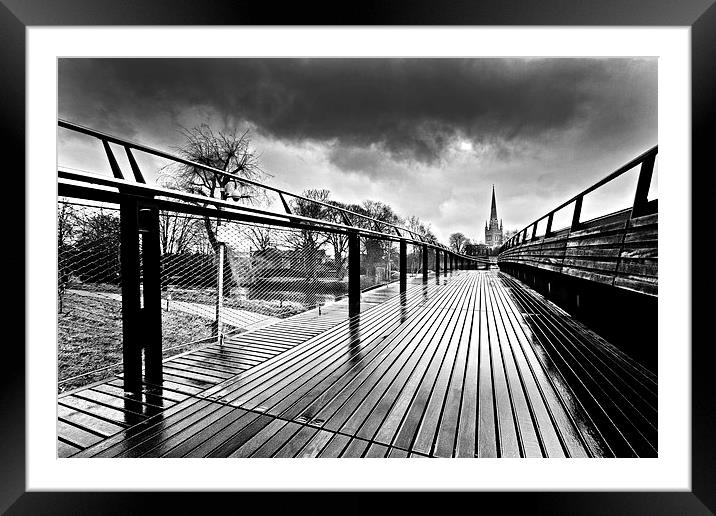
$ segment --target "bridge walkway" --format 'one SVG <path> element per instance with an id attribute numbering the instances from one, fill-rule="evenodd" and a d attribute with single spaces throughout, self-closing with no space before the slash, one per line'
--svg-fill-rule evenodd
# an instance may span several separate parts
<path id="1" fill-rule="evenodd" d="M 144 382 L 142 393 L 135 397 L 129 397 L 124 393 L 122 374 L 58 395 L 58 457 L 68 457 L 102 440 L 158 414 L 176 404 L 261 363 L 311 338 L 324 332 L 348 318 L 347 298 L 272 323 L 228 338 L 222 344 L 214 343 L 166 358 L 163 362 L 163 384 L 161 388 Z M 362 292 L 361 307 L 364 311 L 398 294 L 399 284 L 392 283 Z M 422 284 L 422 279 L 408 276 L 408 284 Z"/>
<path id="2" fill-rule="evenodd" d="M 170 405 L 142 413 L 146 416 L 72 455 L 79 457 L 452 457 L 645 457 L 657 455 L 657 389 L 656 376 L 522 283 L 498 271 L 464 271 L 430 279 L 427 284 L 411 283 L 405 295 L 385 288 L 378 303 L 364 309 L 358 318 L 337 317 L 317 334 L 301 333 L 300 324 L 287 333 L 278 324 L 256 331 L 276 330 L 264 339 L 253 332 L 239 336 L 226 346 L 223 357 L 231 353 L 229 346 L 275 345 L 293 334 L 304 340 L 247 369 L 219 376 L 216 383 L 193 392 L 186 390 Z M 219 366 L 222 352 L 214 350 L 217 355 L 204 358 Z M 180 393 L 167 383 L 162 393 Z M 196 360 L 192 351 L 181 360 Z"/>

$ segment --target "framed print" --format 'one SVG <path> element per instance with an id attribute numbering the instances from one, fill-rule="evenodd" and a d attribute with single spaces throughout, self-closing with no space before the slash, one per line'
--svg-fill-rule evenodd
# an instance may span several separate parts
<path id="1" fill-rule="evenodd" d="M 458 495 L 470 503 L 491 499 L 510 508 L 564 513 L 710 513 L 715 509 L 709 347 L 698 331 L 709 303 L 694 295 L 709 288 L 690 245 L 708 217 L 695 196 L 709 150 L 706 144 L 713 114 L 715 8 L 707 2 L 586 5 L 582 11 L 532 2 L 486 6 L 456 2 L 443 9 L 387 4 L 360 10 L 349 21 L 316 7 L 264 10 L 231 2 L 112 4 L 69 1 L 51 5 L 3 0 L 6 149 L 24 172 L 27 232 L 8 239 L 25 246 L 26 349 L 6 346 L 2 506 L 9 514 L 72 513 L 80 505 L 98 513 L 149 512 L 141 490 L 171 510 L 199 510 L 217 502 L 265 507 L 267 491 L 283 491 L 283 505 L 314 510 L 316 501 L 356 511 L 384 503 L 375 491 L 405 491 L 400 503 L 418 508 Z M 441 492 L 426 501 L 420 491 Z M 201 492 L 190 500 L 181 491 Z"/>

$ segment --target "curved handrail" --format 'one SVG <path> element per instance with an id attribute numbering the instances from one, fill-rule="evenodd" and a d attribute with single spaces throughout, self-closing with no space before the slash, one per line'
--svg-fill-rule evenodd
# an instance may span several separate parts
<path id="1" fill-rule="evenodd" d="M 500 247 L 500 252 L 534 239 L 538 223 L 546 218 L 548 219 L 545 237 L 551 233 L 551 229 L 553 217 L 556 212 L 574 202 L 575 206 L 571 228 L 576 229 L 582 222 L 580 218 L 582 203 L 584 196 L 629 171 L 637 165 L 642 165 L 639 175 L 632 211 L 632 215 L 642 213 L 646 207 L 649 188 L 656 156 L 658 152 L 658 145 L 655 145 L 594 184 L 580 192 L 558 206 L 532 222 L 517 232 Z M 532 236 L 528 239 L 526 230 L 533 228 Z"/>
<path id="2" fill-rule="evenodd" d="M 241 212 L 264 218 L 269 225 L 272 221 L 286 220 L 301 224 L 310 229 L 327 231 L 354 232 L 366 237 L 397 241 L 403 240 L 414 245 L 424 245 L 434 249 L 449 252 L 457 257 L 480 263 L 485 262 L 482 258 L 455 252 L 436 240 L 399 225 L 383 221 L 330 204 L 292 193 L 285 190 L 255 181 L 154 148 L 124 139 L 64 120 L 58 119 L 58 126 L 99 139 L 104 145 L 115 178 L 80 172 L 64 168 L 58 170 L 58 177 L 64 181 L 77 182 L 137 192 L 143 195 L 172 197 L 185 202 L 212 204 L 225 216 L 227 211 L 234 212 Z M 394 229 L 396 234 L 382 232 L 340 223 L 296 215 L 289 212 L 283 214 L 234 204 L 224 200 L 155 186 L 150 186 L 145 183 L 130 149 L 135 150 L 228 177 L 239 182 L 320 205 L 347 215 L 352 215 Z M 120 171 L 108 143 L 112 143 L 125 147 L 136 181 L 128 181 Z M 73 183 L 62 183 L 67 189 Z M 401 231 L 405 232 L 410 238 L 404 237 Z"/>
<path id="3" fill-rule="evenodd" d="M 238 182 L 260 188 L 297 199 L 308 201 L 336 211 L 351 215 L 376 223 L 384 225 L 413 234 L 418 233 L 399 225 L 379 220 L 335 205 L 312 199 L 272 186 L 256 181 L 248 179 L 226 171 L 177 156 L 158 149 L 127 140 L 74 123 L 59 118 L 57 126 L 94 137 L 100 140 L 119 145 L 159 157 L 167 159 L 186 165 L 199 168 L 215 174 L 222 175 Z"/>

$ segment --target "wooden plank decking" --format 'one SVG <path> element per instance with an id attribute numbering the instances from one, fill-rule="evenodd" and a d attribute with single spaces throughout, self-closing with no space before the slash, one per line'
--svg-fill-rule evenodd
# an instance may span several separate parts
<path id="1" fill-rule="evenodd" d="M 142 394 L 130 398 L 123 392 L 122 374 L 58 396 L 58 457 L 70 456 L 108 437 L 147 419 L 178 403 L 275 356 L 329 329 L 348 318 L 347 298 L 318 309 L 311 310 L 226 340 L 223 346 L 213 344 L 165 359 L 163 363 L 164 384 L 161 389 L 145 383 Z M 361 303 L 362 309 L 366 310 L 399 293 L 397 282 L 363 292 Z M 410 278 L 411 283 L 420 279 Z"/>
<path id="2" fill-rule="evenodd" d="M 427 284 L 411 284 L 403 296 L 388 289 L 373 295 L 382 302 L 364 308 L 359 318 L 338 317 L 313 334 L 300 322 L 282 328 L 285 321 L 239 337 L 208 356 L 189 353 L 172 362 L 196 369 L 196 381 L 212 370 L 213 385 L 182 390 L 168 382 L 162 392 L 153 392 L 133 412 L 142 414 L 141 420 L 116 421 L 106 417 L 116 427 L 95 428 L 94 439 L 85 439 L 75 457 L 510 457 L 657 456 L 657 383 L 654 375 L 527 287 L 506 275 L 493 271 L 468 271 L 430 279 Z M 234 354 L 250 349 L 257 360 L 237 373 Z M 282 349 L 280 344 L 293 336 L 300 342 Z M 278 345 L 274 356 L 262 349 Z M 103 407 L 112 410 L 104 398 Z"/>

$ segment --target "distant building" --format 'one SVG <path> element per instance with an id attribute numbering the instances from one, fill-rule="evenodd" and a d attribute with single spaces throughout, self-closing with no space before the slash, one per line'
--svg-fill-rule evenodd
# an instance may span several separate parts
<path id="1" fill-rule="evenodd" d="M 488 248 L 485 244 L 481 243 L 472 243 L 465 245 L 464 254 L 471 256 L 483 256 L 488 254 Z"/>
<path id="2" fill-rule="evenodd" d="M 486 221 L 485 230 L 485 244 L 489 247 L 497 247 L 502 245 L 503 241 L 503 228 L 501 219 L 498 224 L 494 185 L 493 185 L 490 217 L 489 224 Z"/>

